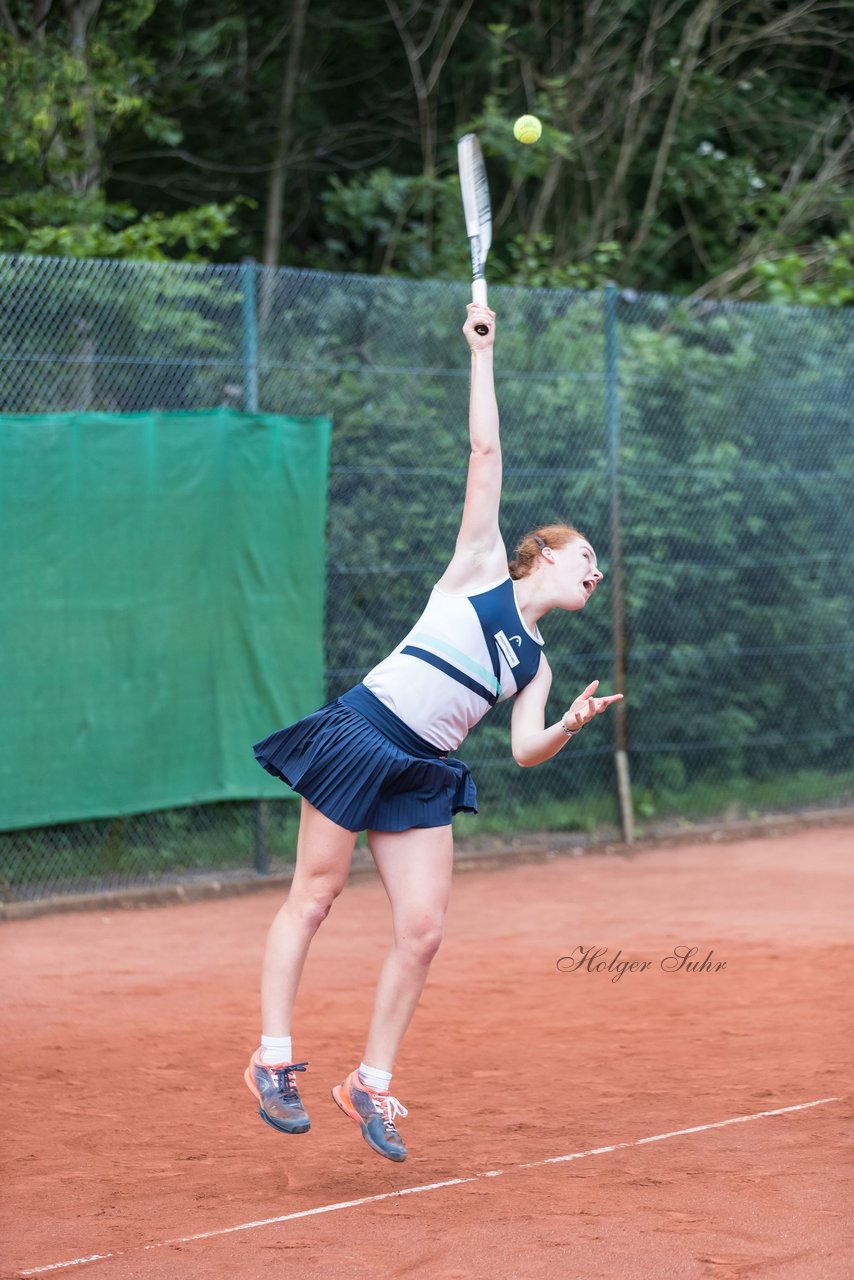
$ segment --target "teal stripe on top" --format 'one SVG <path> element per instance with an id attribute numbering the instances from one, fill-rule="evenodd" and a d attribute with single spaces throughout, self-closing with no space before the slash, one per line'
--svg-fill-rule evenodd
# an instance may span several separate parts
<path id="1" fill-rule="evenodd" d="M 477 676 L 491 692 L 497 695 L 501 692 L 500 684 L 492 671 L 485 668 L 473 660 L 466 654 L 446 642 L 426 633 L 418 633 L 408 638 L 410 643 L 428 645 L 450 658 L 460 667 Z"/>

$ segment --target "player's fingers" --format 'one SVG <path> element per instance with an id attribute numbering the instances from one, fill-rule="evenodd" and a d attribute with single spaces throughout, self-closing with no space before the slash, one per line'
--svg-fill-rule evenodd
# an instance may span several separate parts
<path id="1" fill-rule="evenodd" d="M 598 678 L 588 685 L 579 697 L 578 702 L 589 698 L 597 687 L 599 683 Z"/>
<path id="2" fill-rule="evenodd" d="M 487 310 L 481 309 L 473 312 L 468 316 L 463 326 L 463 333 L 470 339 L 477 338 L 479 341 L 495 331 L 495 323 L 493 318 Z M 478 331 L 482 328 L 486 331 L 482 334 Z"/>

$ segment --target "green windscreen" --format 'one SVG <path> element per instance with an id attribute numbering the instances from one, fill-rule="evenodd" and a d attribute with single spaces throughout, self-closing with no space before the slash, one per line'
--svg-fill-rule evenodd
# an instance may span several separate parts
<path id="1" fill-rule="evenodd" d="M 214 410 L 185 413 L 0 417 L 0 825 L 8 829 L 217 800 L 289 794 L 256 764 L 252 743 L 314 709 L 323 702 L 324 535 L 330 424 L 326 418 L 297 418 Z"/>

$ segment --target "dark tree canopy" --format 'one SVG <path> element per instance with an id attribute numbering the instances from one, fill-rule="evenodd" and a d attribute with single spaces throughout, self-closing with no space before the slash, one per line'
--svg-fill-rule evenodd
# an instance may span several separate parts
<path id="1" fill-rule="evenodd" d="M 0 250 L 99 256 L 255 257 L 270 263 L 430 277 L 465 274 L 466 255 L 455 170 L 455 140 L 467 128 L 479 131 L 487 154 L 496 223 L 491 278 L 522 283 L 590 286 L 610 277 L 636 289 L 839 304 L 854 300 L 854 108 L 854 0 L 613 0 L 507 0 L 481 7 L 470 0 L 252 0 L 213 0 L 202 7 L 180 0 L 4 0 L 0 7 L 4 173 L 0 190 Z M 533 148 L 515 142 L 511 123 L 525 111 L 541 116 L 544 136 Z"/>

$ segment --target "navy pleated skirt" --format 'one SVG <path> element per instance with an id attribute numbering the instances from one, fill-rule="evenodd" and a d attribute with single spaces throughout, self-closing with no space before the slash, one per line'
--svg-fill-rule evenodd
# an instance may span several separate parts
<path id="1" fill-rule="evenodd" d="M 352 831 L 373 830 L 395 832 L 417 827 L 447 826 L 455 812 L 477 812 L 476 788 L 468 767 L 460 760 L 445 757 L 439 750 L 419 737 L 361 683 L 313 714 L 255 744 L 255 757 L 267 772 L 281 779 L 336 824 Z"/>

